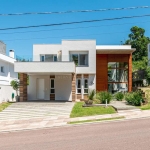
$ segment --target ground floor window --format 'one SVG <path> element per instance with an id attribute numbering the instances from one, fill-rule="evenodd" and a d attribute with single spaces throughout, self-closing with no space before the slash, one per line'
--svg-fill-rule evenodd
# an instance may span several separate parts
<path id="1" fill-rule="evenodd" d="M 77 79 L 77 93 L 80 94 L 81 94 L 81 79 Z"/>
<path id="2" fill-rule="evenodd" d="M 50 93 L 53 94 L 55 93 L 55 80 L 53 79 L 51 79 L 50 89 Z"/>
<path id="3" fill-rule="evenodd" d="M 87 94 L 88 94 L 88 79 L 84 79 L 84 93 Z"/>

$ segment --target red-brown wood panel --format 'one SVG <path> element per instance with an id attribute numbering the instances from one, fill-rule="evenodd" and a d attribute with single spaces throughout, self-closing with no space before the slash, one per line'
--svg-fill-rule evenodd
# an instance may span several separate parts
<path id="1" fill-rule="evenodd" d="M 106 91 L 108 86 L 108 82 L 107 67 L 107 54 L 97 54 L 96 57 L 96 90 L 99 91 Z"/>
<path id="2" fill-rule="evenodd" d="M 128 62 L 129 60 L 128 65 L 129 63 L 128 68 L 128 91 L 131 92 L 132 90 L 132 54 L 130 54 L 129 57 Z"/>
<path id="3" fill-rule="evenodd" d="M 129 55 L 127 54 L 108 54 L 108 62 L 128 62 Z"/>

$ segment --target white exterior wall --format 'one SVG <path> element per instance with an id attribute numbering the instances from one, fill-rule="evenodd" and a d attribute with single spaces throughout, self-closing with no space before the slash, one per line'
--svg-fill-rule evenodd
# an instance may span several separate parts
<path id="1" fill-rule="evenodd" d="M 16 97 L 16 90 L 15 92 L 10 85 L 1 85 L 0 83 L 0 103 L 8 101 L 12 101 L 12 93 L 14 93 Z M 15 97 L 14 100 L 15 102 Z"/>
<path id="2" fill-rule="evenodd" d="M 14 70 L 14 64 L 12 64 L 8 62 L 2 61 L 0 58 L 0 67 L 3 66 L 4 66 L 4 72 L 3 74 L 0 70 L 0 85 L 10 85 L 10 82 L 13 80 L 17 80 L 18 78 L 18 73 L 15 73 Z"/>
<path id="3" fill-rule="evenodd" d="M 69 52 L 75 51 L 80 52 L 85 52 L 83 51 L 87 52 L 88 50 L 88 66 L 86 67 L 76 67 L 76 74 L 93 74 L 91 73 L 95 74 L 96 72 L 96 41 L 94 40 L 62 40 L 62 61 L 69 61 L 70 57 L 69 56 Z"/>
<path id="4" fill-rule="evenodd" d="M 40 61 L 40 55 L 45 54 L 54 54 L 58 56 L 58 53 L 61 49 L 61 45 L 46 44 L 37 44 L 33 45 L 33 61 Z"/>
<path id="5" fill-rule="evenodd" d="M 70 100 L 70 101 L 72 100 L 71 89 L 71 82 L 72 78 L 71 77 L 73 76 L 69 75 L 56 75 L 55 78 L 55 99 L 58 100 Z M 45 80 L 45 90 L 44 88 L 45 92 L 45 100 L 50 100 L 50 75 L 30 75 L 29 77 L 28 94 L 28 100 L 37 100 L 37 79 L 40 78 Z"/>
<path id="6" fill-rule="evenodd" d="M 12 98 L 12 93 L 14 93 L 16 97 L 16 92 L 14 91 L 10 85 L 10 82 L 13 80 L 18 80 L 18 73 L 15 73 L 14 70 L 14 63 L 15 59 L 14 59 L 2 54 L 0 54 L 0 67 L 3 66 L 4 68 L 4 73 L 0 71 L 0 103 L 4 101 L 9 101 L 7 100 L 11 101 L 12 100 L 11 96 Z"/>

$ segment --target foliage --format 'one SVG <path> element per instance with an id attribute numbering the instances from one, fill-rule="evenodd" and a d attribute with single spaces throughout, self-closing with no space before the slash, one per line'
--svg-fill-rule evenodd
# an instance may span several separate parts
<path id="1" fill-rule="evenodd" d="M 10 84 L 11 84 L 12 88 L 16 91 L 17 97 L 18 95 L 19 83 L 18 81 L 14 80 L 12 80 Z"/>
<path id="2" fill-rule="evenodd" d="M 75 103 L 75 104 L 70 115 L 71 118 L 77 117 L 88 116 L 98 115 L 107 114 L 111 114 L 116 113 L 115 109 L 112 107 L 106 107 L 106 108 L 101 106 L 93 107 L 83 107 L 84 102 L 79 102 Z"/>
<path id="3" fill-rule="evenodd" d="M 135 26 L 134 26 L 130 29 L 131 33 L 127 36 L 129 37 L 128 41 L 127 39 L 124 44 L 126 45 L 130 45 L 133 47 L 131 48 L 136 48 L 136 50 L 137 51 L 133 52 L 133 59 L 134 61 L 138 61 L 141 60 L 141 57 L 145 56 L 143 57 L 147 56 L 147 46 L 150 41 L 150 38 L 145 36 L 144 33 L 145 35 L 145 30 L 142 28 Z"/>
<path id="4" fill-rule="evenodd" d="M 90 100 L 94 100 L 94 97 L 96 93 L 95 90 L 89 90 L 88 99 Z"/>
<path id="5" fill-rule="evenodd" d="M 140 107 L 141 110 L 149 110 L 150 108 L 150 104 L 148 102 L 148 104 L 141 106 Z"/>
<path id="6" fill-rule="evenodd" d="M 0 113 L 2 111 L 10 105 L 12 104 L 8 102 L 4 102 L 0 104 Z"/>
<path id="7" fill-rule="evenodd" d="M 124 97 L 124 94 L 122 92 L 118 92 L 115 94 L 115 98 L 119 101 L 122 101 Z"/>
<path id="8" fill-rule="evenodd" d="M 150 103 L 150 90 L 146 90 L 145 93 L 146 96 L 145 96 L 148 102 L 149 105 Z"/>
<path id="9" fill-rule="evenodd" d="M 136 106 L 140 106 L 142 101 L 143 101 L 142 95 L 141 92 L 137 91 L 136 92 L 126 93 L 125 95 L 125 99 L 128 103 L 128 104 Z"/>
<path id="10" fill-rule="evenodd" d="M 105 104 L 106 102 L 106 98 L 107 100 L 108 105 L 112 99 L 112 94 L 106 91 L 100 91 L 102 92 L 97 92 L 96 97 L 96 98 L 100 100 L 102 104 Z"/>
<path id="11" fill-rule="evenodd" d="M 107 118 L 98 119 L 90 120 L 85 120 L 77 121 L 69 122 L 69 124 L 76 124 L 80 123 L 93 122 L 107 121 L 110 120 L 116 120 L 126 118 L 123 116 L 119 117 Z"/>

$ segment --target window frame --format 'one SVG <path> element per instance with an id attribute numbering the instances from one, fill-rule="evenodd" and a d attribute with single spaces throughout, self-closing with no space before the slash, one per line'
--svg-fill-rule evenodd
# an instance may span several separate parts
<path id="1" fill-rule="evenodd" d="M 84 83 L 83 88 L 84 86 L 83 90 L 84 88 L 84 94 L 89 94 L 87 93 L 89 93 L 89 80 L 88 78 L 84 78 Z M 86 89 L 85 86 L 85 80 L 87 80 L 88 87 Z M 88 92 L 86 93 L 85 92 L 85 90 L 88 90 Z"/>
<path id="2" fill-rule="evenodd" d="M 50 94 L 55 94 L 55 78 L 50 78 Z M 52 79 L 54 82 L 54 87 L 52 87 L 51 82 L 52 84 Z M 54 90 L 54 93 L 51 92 L 51 90 Z"/>
<path id="3" fill-rule="evenodd" d="M 70 53 L 70 61 L 76 62 L 73 59 L 72 55 L 77 55 L 78 56 L 78 65 L 76 65 L 77 67 L 85 67 L 85 66 L 88 66 L 89 63 L 89 53 L 85 53 L 85 54 L 84 53 L 83 54 L 82 53 L 81 54 L 80 53 Z M 80 65 L 80 55 L 87 55 L 87 65 L 86 62 L 85 62 L 85 65 Z M 86 61 L 86 60 L 85 61 Z"/>
<path id="4" fill-rule="evenodd" d="M 57 62 L 58 61 L 57 54 L 43 54 L 41 55 L 40 56 L 40 60 L 41 62 Z M 45 56 L 47 55 L 52 55 L 53 57 L 53 61 L 45 61 Z M 44 61 L 42 61 L 42 57 L 44 57 Z M 56 61 L 54 59 L 54 57 L 56 57 Z"/>
<path id="5" fill-rule="evenodd" d="M 77 78 L 79 79 L 76 79 L 76 94 L 82 94 L 82 87 L 81 82 L 82 84 L 81 80 L 82 82 L 81 78 Z M 80 79 L 80 88 L 78 88 L 78 82 Z M 81 90 L 81 93 L 78 93 L 78 90 Z"/>

